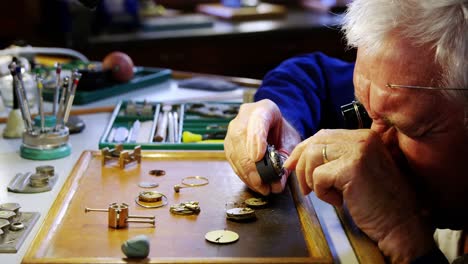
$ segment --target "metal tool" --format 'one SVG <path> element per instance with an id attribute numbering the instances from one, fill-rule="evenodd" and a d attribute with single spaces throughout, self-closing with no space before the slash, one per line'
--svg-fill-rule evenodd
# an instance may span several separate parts
<path id="1" fill-rule="evenodd" d="M 158 118 L 156 134 L 154 136 L 154 141 L 157 142 L 165 142 L 167 137 L 168 123 L 169 113 L 172 109 L 172 105 L 163 105 L 162 110 L 163 111 L 159 118 Z"/>
<path id="2" fill-rule="evenodd" d="M 56 121 L 55 130 L 59 130 L 60 128 L 64 126 L 63 119 L 64 115 L 65 99 L 68 93 L 69 87 L 70 82 L 69 77 L 65 77 L 63 82 L 62 89 L 62 90 L 60 94 L 60 98 L 58 104 L 58 110 L 56 114 Z"/>
<path id="3" fill-rule="evenodd" d="M 38 76 L 36 76 L 37 90 L 38 95 L 37 96 L 38 104 L 38 108 L 40 119 L 40 131 L 43 132 L 44 132 L 45 124 L 45 119 L 43 105 L 43 79 Z"/>
<path id="4" fill-rule="evenodd" d="M 53 115 L 55 115 L 57 114 L 57 110 L 59 98 L 59 93 L 61 85 L 60 81 L 61 81 L 60 75 L 61 73 L 61 65 L 62 64 L 58 63 L 56 65 L 56 87 L 54 92 L 53 107 Z"/>
<path id="5" fill-rule="evenodd" d="M 108 212 L 108 225 L 109 227 L 118 229 L 127 227 L 129 223 L 147 223 L 155 225 L 155 216 L 148 216 L 130 215 L 128 205 L 125 203 L 111 203 L 107 209 L 101 209 L 85 208 L 85 213 L 92 212 Z"/>
<path id="6" fill-rule="evenodd" d="M 75 70 L 72 75 L 72 81 L 71 89 L 67 95 L 65 108 L 64 112 L 65 111 L 62 124 L 64 125 L 67 123 L 74 98 L 79 81 L 82 75 L 82 74 Z"/>
<path id="7" fill-rule="evenodd" d="M 29 112 L 29 108 L 27 98 L 23 97 L 25 93 L 21 90 L 21 84 L 18 77 L 18 72 L 18 68 L 15 62 L 12 62 L 9 67 L 12 78 L 13 89 L 17 99 L 23 120 L 27 131 L 32 131 L 32 124 L 31 117 Z M 19 71 L 21 71 L 20 67 Z"/>

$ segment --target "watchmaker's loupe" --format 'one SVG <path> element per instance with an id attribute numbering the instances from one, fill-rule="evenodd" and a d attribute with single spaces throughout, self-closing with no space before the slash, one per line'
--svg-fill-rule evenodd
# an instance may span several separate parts
<path id="1" fill-rule="evenodd" d="M 351 103 L 341 106 L 341 110 L 344 120 L 345 124 L 345 128 L 350 129 L 355 129 L 370 128 L 372 121 L 363 105 L 358 101 L 352 101 Z"/>

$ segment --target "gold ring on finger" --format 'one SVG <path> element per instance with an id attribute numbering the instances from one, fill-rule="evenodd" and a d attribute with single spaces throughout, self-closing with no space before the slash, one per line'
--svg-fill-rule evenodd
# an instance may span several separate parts
<path id="1" fill-rule="evenodd" d="M 329 160 L 327 156 L 327 145 L 324 145 L 322 148 L 322 155 L 323 163 L 325 164 L 329 162 Z"/>

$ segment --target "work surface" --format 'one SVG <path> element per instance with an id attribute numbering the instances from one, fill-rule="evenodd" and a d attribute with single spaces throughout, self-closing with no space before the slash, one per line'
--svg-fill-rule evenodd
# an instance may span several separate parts
<path id="1" fill-rule="evenodd" d="M 110 117 L 111 113 L 98 113 L 80 116 L 86 123 L 86 129 L 80 134 L 71 135 L 70 140 L 72 147 L 72 155 L 62 159 L 49 161 L 35 161 L 23 159 L 19 155 L 20 139 L 9 140 L 0 138 L 0 199 L 1 203 L 10 202 L 18 202 L 22 207 L 20 211 L 37 212 L 41 214 L 37 224 L 33 228 L 17 254 L 0 254 L 0 263 L 20 263 L 27 250 L 51 208 L 53 203 L 82 153 L 86 150 L 97 150 L 99 140 Z M 173 80 L 168 82 L 131 93 L 107 99 L 83 106 L 83 108 L 114 105 L 121 100 L 131 98 L 135 100 L 168 101 L 180 100 L 184 101 L 217 100 L 229 99 L 238 101 L 242 96 L 242 90 L 223 93 L 203 92 L 179 88 Z M 333 208 L 320 201 L 313 196 L 309 196 L 316 210 L 334 259 L 346 263 L 355 263 L 355 257 L 335 213 Z M 40 165 L 53 165 L 59 176 L 58 181 L 54 188 L 49 192 L 34 194 L 23 194 L 7 192 L 6 186 L 16 173 L 21 172 L 34 171 L 35 167 Z M 4 130 L 5 124 L 0 124 L 0 129 Z"/>
<path id="2" fill-rule="evenodd" d="M 230 263 L 266 262 L 273 263 L 289 260 L 296 263 L 331 262 L 331 256 L 318 220 L 309 202 L 300 195 L 296 184 L 281 195 L 270 196 L 267 204 L 260 208 L 255 208 L 256 218 L 249 221 L 235 221 L 226 219 L 226 210 L 238 208 L 246 208 L 244 201 L 255 196 L 233 172 L 226 160 L 223 151 L 193 151 L 185 152 L 163 151 L 143 152 L 142 162 L 129 164 L 122 170 L 114 161 L 102 165 L 103 154 L 96 152 L 84 152 L 54 204 L 39 235 L 34 242 L 24 261 L 29 264 L 43 262 L 58 263 L 96 262 L 102 258 L 111 263 L 121 263 L 122 255 L 120 245 L 130 237 L 143 234 L 147 235 L 151 242 L 149 261 L 173 263 L 197 262 L 224 263 L 227 257 Z M 128 227 L 119 229 L 108 228 L 107 212 L 85 212 L 85 208 L 106 208 L 110 202 L 128 203 L 129 215 L 156 216 L 156 226 L 146 223 L 128 223 Z M 146 190 L 137 185 L 141 181 L 157 181 L 160 186 L 150 189 L 164 195 L 161 201 L 152 204 L 154 208 L 143 208 L 135 203 L 139 193 Z M 227 244 L 214 244 L 204 240 L 205 234 L 214 230 L 227 230 L 236 232 L 240 237 L 238 241 Z M 176 215 L 169 212 L 170 205 L 194 200 L 199 203 L 201 212 L 193 215 Z M 204 185 L 182 189 L 175 193 L 173 186 L 187 180 Z M 165 175 L 156 177 L 148 173 L 155 169 L 165 170 Z M 152 203 L 142 203 L 147 206 Z"/>

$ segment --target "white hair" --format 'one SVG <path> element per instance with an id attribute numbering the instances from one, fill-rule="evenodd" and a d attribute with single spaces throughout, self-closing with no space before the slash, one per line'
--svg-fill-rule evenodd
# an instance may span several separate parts
<path id="1" fill-rule="evenodd" d="M 417 45 L 429 44 L 434 46 L 436 51 L 435 61 L 442 66 L 444 73 L 442 85 L 447 87 L 468 88 L 468 0 L 355 0 L 349 6 L 343 26 L 349 45 L 356 47 L 365 47 L 370 53 L 378 50 L 381 44 L 392 30 L 398 29 L 404 37 L 411 39 Z"/>

